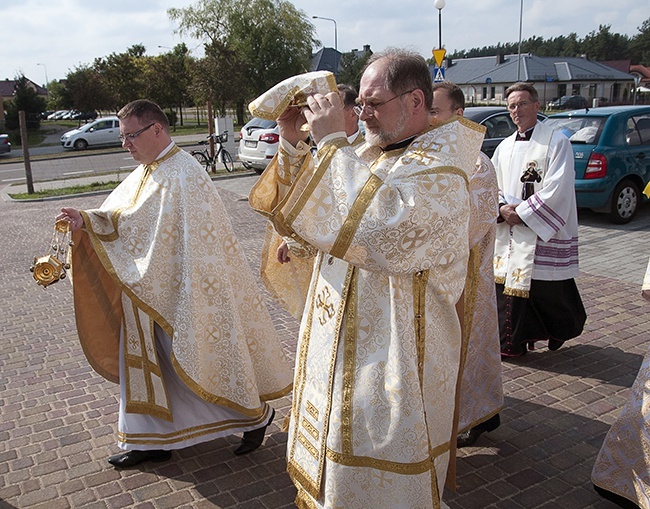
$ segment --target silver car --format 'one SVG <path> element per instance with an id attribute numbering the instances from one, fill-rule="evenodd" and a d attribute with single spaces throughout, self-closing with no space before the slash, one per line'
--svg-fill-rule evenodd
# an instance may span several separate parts
<path id="1" fill-rule="evenodd" d="M 259 174 L 263 171 L 277 152 L 279 143 L 279 130 L 275 121 L 258 118 L 254 118 L 241 128 L 241 137 L 238 150 L 238 158 L 247 169 L 255 169 Z"/>
<path id="2" fill-rule="evenodd" d="M 78 129 L 74 129 L 65 133 L 61 137 L 61 143 L 64 148 L 68 149 L 83 150 L 90 146 L 96 146 L 121 145 L 119 125 L 119 119 L 116 117 L 104 117 L 96 120 L 83 126 Z"/>
<path id="3" fill-rule="evenodd" d="M 0 134 L 0 154 L 3 153 L 9 153 L 11 150 L 11 144 L 10 144 L 8 135 L 4 134 Z"/>

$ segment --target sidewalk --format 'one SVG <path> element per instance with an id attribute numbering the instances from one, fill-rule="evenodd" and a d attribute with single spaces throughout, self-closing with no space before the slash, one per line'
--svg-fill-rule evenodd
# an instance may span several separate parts
<path id="1" fill-rule="evenodd" d="M 114 470 L 105 459 L 116 451 L 118 387 L 102 379 L 89 367 L 76 338 L 70 284 L 66 279 L 44 290 L 35 284 L 28 269 L 34 257 L 46 251 L 52 231 L 53 218 L 63 204 L 81 208 L 97 207 L 105 196 L 80 196 L 60 200 L 23 203 L 0 200 L 3 223 L 0 241 L 5 248 L 1 272 L 0 298 L 4 302 L 0 356 L 0 509 L 119 508 L 157 509 L 180 508 L 294 509 L 295 490 L 285 470 L 286 434 L 278 430 L 291 405 L 289 396 L 273 403 L 278 414 L 263 447 L 250 455 L 238 458 L 232 454 L 238 438 L 229 437 L 176 452 L 169 463 L 152 463 L 124 471 Z M 591 488 L 590 471 L 602 440 L 621 409 L 649 343 L 647 317 L 649 305 L 640 298 L 640 287 L 648 257 L 650 241 L 650 208 L 646 203 L 633 223 L 621 226 L 610 225 L 604 216 L 584 211 L 580 212 L 580 251 L 582 274 L 577 280 L 589 316 L 584 334 L 553 353 L 544 348 L 503 364 L 506 401 L 500 429 L 480 437 L 477 446 L 459 451 L 457 493 L 445 491 L 444 498 L 450 509 L 615 509 L 613 505 L 600 499 Z M 252 269 L 257 273 L 265 221 L 249 208 L 246 197 L 256 175 L 215 180 Z M 284 347 L 293 359 L 299 324 L 264 294 Z"/>

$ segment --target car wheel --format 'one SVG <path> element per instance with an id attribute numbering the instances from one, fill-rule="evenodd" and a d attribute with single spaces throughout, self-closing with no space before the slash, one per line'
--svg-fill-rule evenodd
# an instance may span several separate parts
<path id="1" fill-rule="evenodd" d="M 79 139 L 74 142 L 74 149 L 77 150 L 84 150 L 88 147 L 88 143 L 83 139 Z"/>
<path id="2" fill-rule="evenodd" d="M 243 166 L 248 170 L 252 169 L 252 166 L 249 164 L 245 162 L 242 162 Z"/>
<path id="3" fill-rule="evenodd" d="M 616 186 L 612 195 L 612 203 L 610 215 L 611 221 L 616 224 L 624 224 L 629 222 L 633 219 L 637 212 L 640 204 L 640 191 L 638 186 L 632 180 L 623 180 Z"/>

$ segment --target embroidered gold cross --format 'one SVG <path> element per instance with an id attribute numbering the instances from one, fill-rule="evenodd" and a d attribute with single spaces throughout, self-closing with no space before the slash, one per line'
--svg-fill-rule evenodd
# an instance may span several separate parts
<path id="1" fill-rule="evenodd" d="M 498 269 L 502 267 L 505 263 L 502 259 L 501 255 L 497 255 L 494 259 L 493 264 L 495 269 Z"/>
<path id="2" fill-rule="evenodd" d="M 331 297 L 330 292 L 328 287 L 326 285 L 317 297 L 317 307 L 320 309 L 321 313 L 318 319 L 321 325 L 324 325 L 327 321 L 333 317 L 335 313 L 334 306 L 331 302 Z"/>
<path id="3" fill-rule="evenodd" d="M 525 276 L 524 271 L 520 268 L 519 268 L 514 271 L 513 270 L 512 276 L 515 282 L 519 283 L 523 280 Z"/>

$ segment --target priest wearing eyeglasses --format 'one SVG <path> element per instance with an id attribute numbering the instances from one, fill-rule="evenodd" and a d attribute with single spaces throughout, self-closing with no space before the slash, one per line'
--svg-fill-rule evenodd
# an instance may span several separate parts
<path id="1" fill-rule="evenodd" d="M 209 177 L 195 159 L 172 142 L 166 114 L 152 101 L 140 100 L 127 104 L 118 114 L 123 145 L 140 165 L 109 195 L 98 209 L 82 211 L 65 207 L 57 218 L 69 220 L 73 234 L 72 267 L 76 324 L 85 355 L 97 373 L 120 385 L 118 444 L 125 451 L 108 459 L 117 468 L 132 467 L 145 461 L 165 461 L 171 458 L 171 451 L 235 433 L 244 433 L 236 454 L 247 454 L 260 446 L 275 412 L 266 401 L 286 395 L 291 389 L 290 366 L 219 196 Z"/>
<path id="2" fill-rule="evenodd" d="M 253 189 L 249 198 L 250 205 L 269 219 L 279 233 L 318 251 L 302 318 L 296 361 L 293 399 L 287 448 L 288 470 L 298 490 L 297 507 L 400 508 L 439 508 L 449 461 L 456 442 L 454 416 L 462 349 L 461 316 L 455 310 L 464 288 L 468 265 L 469 171 L 473 171 L 483 137 L 482 128 L 462 118 L 435 128 L 428 125 L 433 83 L 423 57 L 400 49 L 373 55 L 362 76 L 356 110 L 365 127 L 365 143 L 354 146 L 346 138 L 342 101 L 333 82 L 318 76 L 320 90 L 304 75 L 282 83 L 248 106 L 255 114 L 278 118 L 281 139 L 278 153 Z M 317 157 L 311 157 L 302 125 L 306 122 L 317 145 Z M 306 99 L 294 102 L 287 92 Z"/>
<path id="3" fill-rule="evenodd" d="M 501 348 L 502 357 L 519 357 L 533 349 L 537 341 L 547 342 L 550 351 L 558 350 L 564 342 L 581 334 L 586 318 L 586 313 L 574 278 L 578 276 L 578 226 L 574 184 L 574 162 L 571 144 L 564 134 L 537 120 L 540 104 L 536 89 L 530 83 L 516 83 L 505 91 L 507 106 L 517 130 L 499 144 L 492 158 L 499 186 L 499 214 L 494 262 Z"/>

